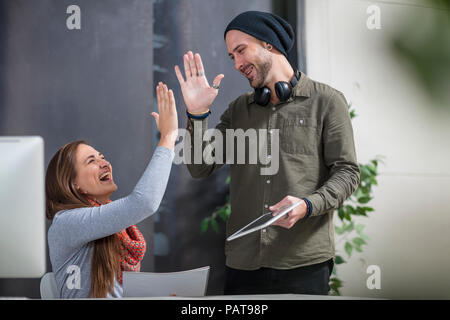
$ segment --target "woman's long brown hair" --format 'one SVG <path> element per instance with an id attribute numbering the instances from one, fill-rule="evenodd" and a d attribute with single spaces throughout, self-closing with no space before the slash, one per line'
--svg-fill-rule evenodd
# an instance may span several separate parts
<path id="1" fill-rule="evenodd" d="M 80 144 L 87 144 L 85 141 L 79 140 L 67 144 L 60 148 L 51 160 L 47 169 L 45 182 L 46 188 L 46 215 L 48 219 L 52 220 L 58 211 L 92 206 L 86 196 L 77 190 L 74 184 L 76 176 L 76 153 L 77 149 Z M 120 259 L 122 252 L 120 242 L 117 236 L 114 234 L 94 241 L 94 250 L 91 265 L 91 274 L 90 297 L 97 298 L 105 298 L 108 292 L 112 293 L 114 289 L 114 280 L 120 270 Z"/>

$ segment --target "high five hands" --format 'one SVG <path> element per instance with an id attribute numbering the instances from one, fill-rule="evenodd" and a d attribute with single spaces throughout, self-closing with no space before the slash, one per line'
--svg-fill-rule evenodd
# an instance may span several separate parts
<path id="1" fill-rule="evenodd" d="M 174 150 L 174 145 L 178 135 L 178 120 L 176 106 L 173 91 L 168 89 L 167 85 L 161 82 L 160 81 L 156 89 L 158 110 L 158 113 L 154 112 L 150 113 L 155 119 L 158 130 L 160 131 L 161 137 L 159 144 L 168 148 Z"/>
<path id="2" fill-rule="evenodd" d="M 177 64 L 175 67 L 175 72 L 179 82 L 187 110 L 190 114 L 201 114 L 209 111 L 209 107 L 211 106 L 217 95 L 221 80 L 223 79 L 224 75 L 222 74 L 217 75 L 213 81 L 212 87 L 210 86 L 206 77 L 200 54 L 196 53 L 195 56 L 192 51 L 188 51 L 183 57 L 184 64 L 185 80 Z"/>

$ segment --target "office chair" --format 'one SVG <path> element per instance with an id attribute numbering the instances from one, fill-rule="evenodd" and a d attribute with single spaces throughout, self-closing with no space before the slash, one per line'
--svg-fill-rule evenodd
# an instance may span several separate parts
<path id="1" fill-rule="evenodd" d="M 41 278 L 40 285 L 40 289 L 41 299 L 59 299 L 59 295 L 56 283 L 56 280 L 53 272 L 48 272 Z"/>

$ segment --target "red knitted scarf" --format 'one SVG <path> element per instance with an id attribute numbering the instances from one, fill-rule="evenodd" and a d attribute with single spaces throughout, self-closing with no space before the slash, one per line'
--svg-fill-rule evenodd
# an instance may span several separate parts
<path id="1" fill-rule="evenodd" d="M 115 234 L 120 240 L 123 254 L 120 261 L 120 271 L 118 277 L 119 282 L 122 283 L 123 281 L 123 271 L 133 271 L 138 272 L 140 271 L 141 261 L 143 259 L 146 249 L 146 242 L 143 236 L 136 226 L 137 225 L 133 225 Z M 94 206 L 101 206 L 102 204 L 95 200 L 88 198 L 89 202 Z M 106 202 L 110 203 L 111 201 Z"/>

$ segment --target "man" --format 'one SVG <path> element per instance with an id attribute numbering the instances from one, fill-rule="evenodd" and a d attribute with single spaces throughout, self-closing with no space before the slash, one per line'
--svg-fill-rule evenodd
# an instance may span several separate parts
<path id="1" fill-rule="evenodd" d="M 263 163 L 236 163 L 234 152 L 240 150 L 223 142 L 223 150 L 219 150 L 217 143 L 214 150 L 227 156 L 228 161 L 217 161 L 212 151 L 208 159 L 216 160 L 187 164 L 191 175 L 196 178 L 207 177 L 231 159 L 231 183 L 230 190 L 231 212 L 227 225 L 227 237 L 265 212 L 276 211 L 285 205 L 301 202 L 298 206 L 289 212 L 286 218 L 279 219 L 275 225 L 228 242 L 225 247 L 226 261 L 226 273 L 225 294 L 257 294 L 270 293 L 329 294 L 329 279 L 334 263 L 334 238 L 333 213 L 357 188 L 359 181 L 359 169 L 356 159 L 352 127 L 345 98 L 339 91 L 310 79 L 304 74 L 293 69 L 286 57 L 294 42 L 294 33 L 291 26 L 281 18 L 269 13 L 250 11 L 239 15 L 230 22 L 225 31 L 224 36 L 229 56 L 234 62 L 235 69 L 248 79 L 255 91 L 241 95 L 229 105 L 216 128 L 224 137 L 231 131 L 255 129 L 267 133 L 268 145 L 276 144 L 275 152 L 266 157 L 277 157 L 279 162 L 277 172 L 270 174 L 262 174 Z M 205 76 L 200 55 L 189 51 L 184 56 L 185 80 L 177 65 L 175 69 L 187 109 L 188 121 L 187 128 L 191 145 L 191 153 L 195 153 L 196 143 L 208 128 L 209 109 L 218 93 L 219 85 L 225 75 L 219 74 L 210 86 Z M 213 143 L 212 139 L 202 144 L 202 150 Z M 245 145 L 245 151 L 250 151 L 251 141 Z M 279 133 L 279 143 L 271 137 Z"/>

